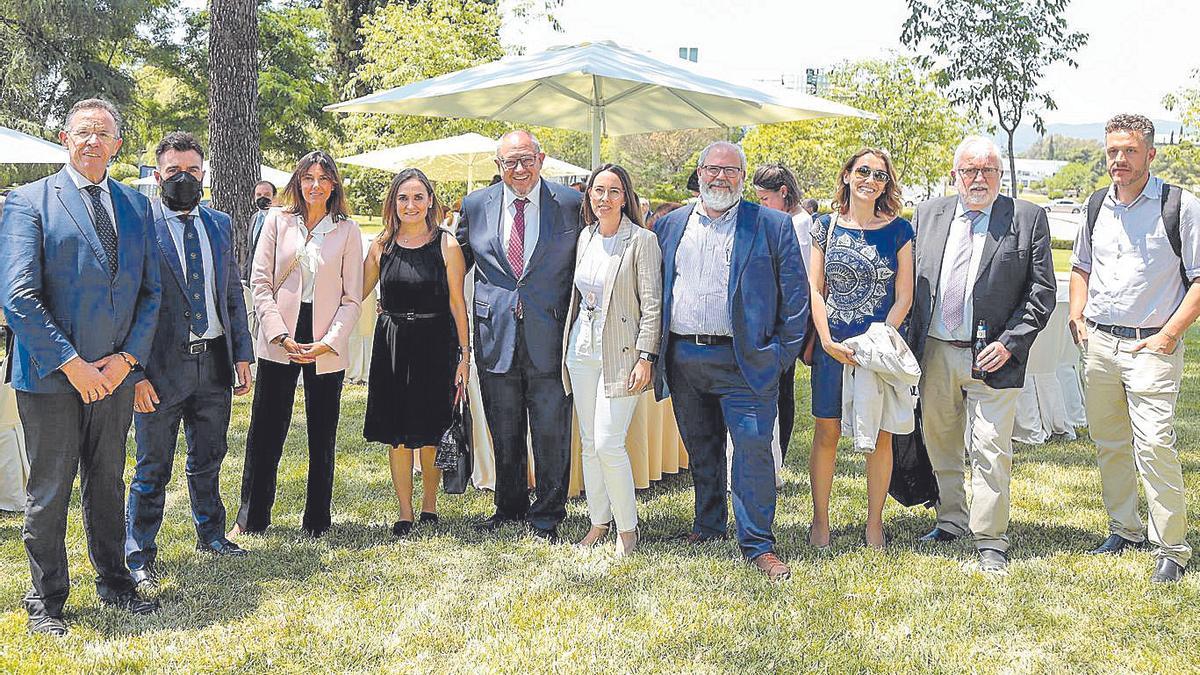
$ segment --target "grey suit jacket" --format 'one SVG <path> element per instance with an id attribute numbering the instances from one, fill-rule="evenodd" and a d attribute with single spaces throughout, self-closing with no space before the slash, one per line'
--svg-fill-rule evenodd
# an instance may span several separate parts
<path id="1" fill-rule="evenodd" d="M 1046 325 L 1056 303 L 1056 286 L 1047 217 L 1041 208 L 1030 202 L 1000 195 L 994 203 L 971 297 L 974 318 L 988 322 L 988 342 L 999 341 L 1012 353 L 1011 359 L 997 371 L 986 376 L 984 382 L 995 389 L 1023 387 L 1029 349 L 1037 335 Z M 908 340 L 915 355 L 921 359 L 931 323 L 948 233 L 960 199 L 955 195 L 930 200 L 917 205 L 912 222 L 916 231 L 915 260 L 915 289 Z"/>
<path id="2" fill-rule="evenodd" d="M 642 351 L 657 355 L 661 329 L 662 279 L 661 270 L 662 260 L 657 238 L 653 233 L 638 226 L 627 218 L 623 218 L 616 235 L 615 247 L 612 256 L 615 260 L 608 266 L 601 308 L 604 319 L 602 334 L 602 367 L 605 393 L 610 399 L 642 393 L 628 391 L 627 385 L 630 374 Z M 581 297 L 577 287 L 573 287 L 567 322 L 564 327 L 562 376 L 566 393 L 571 394 L 572 388 L 566 364 L 566 355 L 571 327 L 579 313 Z M 598 236 L 596 226 L 586 228 L 580 233 L 576 253 L 576 266 L 592 238 Z"/>

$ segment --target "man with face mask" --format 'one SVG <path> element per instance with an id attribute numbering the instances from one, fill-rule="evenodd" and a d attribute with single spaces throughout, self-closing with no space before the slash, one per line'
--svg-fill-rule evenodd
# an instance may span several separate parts
<path id="1" fill-rule="evenodd" d="M 249 244 L 248 253 L 242 271 L 242 280 L 248 283 L 251 268 L 257 244 L 267 212 L 274 204 L 274 200 L 278 190 L 274 184 L 266 180 L 261 180 L 254 186 L 254 201 L 256 210 L 252 218 L 249 233 Z"/>
<path id="2" fill-rule="evenodd" d="M 179 424 L 183 423 L 187 445 L 187 478 L 198 551 L 224 556 L 242 557 L 247 553 L 226 538 L 225 509 L 219 493 L 219 473 L 226 451 L 232 394 L 241 396 L 250 390 L 253 349 L 233 248 L 230 219 L 226 214 L 199 205 L 202 196 L 203 150 L 191 133 L 173 132 L 166 135 L 156 149 L 157 167 L 155 174 L 162 198 L 152 203 L 163 290 L 157 330 L 146 370 L 137 374 L 134 399 L 137 463 L 129 494 L 127 512 L 126 561 L 137 584 L 156 584 L 156 536 L 162 522 L 166 488 L 171 476 Z"/>
<path id="3" fill-rule="evenodd" d="M 739 146 L 719 141 L 702 150 L 696 172 L 701 197 L 693 206 L 677 209 L 655 223 L 663 258 L 662 365 L 655 369 L 657 397 L 671 396 L 678 426 L 689 455 L 695 490 L 695 513 L 692 531 L 681 538 L 690 545 L 726 537 L 726 431 L 733 439 L 732 490 L 738 541 L 743 555 L 772 580 L 787 579 L 791 570 L 777 557 L 772 529 L 776 502 L 775 468 L 771 450 L 780 374 L 799 355 L 808 313 L 808 281 L 790 216 L 741 199 L 745 178 L 745 156 Z"/>
<path id="4" fill-rule="evenodd" d="M 89 557 L 96 570 L 96 591 L 102 603 L 140 615 L 155 612 L 159 605 L 140 596 L 124 562 L 122 509 L 125 442 L 131 421 L 134 384 L 130 379 L 149 359 L 161 296 L 158 256 L 153 238 L 150 206 L 145 197 L 108 176 L 108 164 L 121 148 L 121 115 L 109 101 L 88 98 L 71 106 L 59 138 L 69 151 L 69 162 L 56 174 L 17 189 L 8 198 L 0 228 L 0 299 L 14 337 L 11 378 L 23 427 L 30 466 L 23 536 L 33 583 L 24 600 L 30 632 L 60 636 L 68 632 L 62 613 L 70 588 L 66 541 L 67 512 L 76 473 L 80 475 L 80 492 Z"/>

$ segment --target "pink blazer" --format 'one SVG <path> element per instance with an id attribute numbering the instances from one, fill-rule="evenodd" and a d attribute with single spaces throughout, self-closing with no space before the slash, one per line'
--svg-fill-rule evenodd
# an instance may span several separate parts
<path id="1" fill-rule="evenodd" d="M 302 273 L 299 265 L 291 265 L 303 240 L 298 233 L 299 217 L 284 212 L 279 208 L 272 208 L 265 218 L 254 258 L 250 282 L 259 328 L 255 348 L 256 357 L 279 363 L 289 363 L 286 350 L 270 341 L 285 333 L 295 336 L 302 295 Z M 320 249 L 320 259 L 314 281 L 313 314 L 313 334 L 315 339 L 330 346 L 334 352 L 319 356 L 315 364 L 318 375 L 347 369 L 349 338 L 360 315 L 363 263 L 362 237 L 358 226 L 352 219 L 337 222 L 335 229 L 326 234 Z M 279 278 L 290 266 L 292 271 L 280 282 Z M 278 289 L 274 297 L 271 289 L 277 285 Z"/>

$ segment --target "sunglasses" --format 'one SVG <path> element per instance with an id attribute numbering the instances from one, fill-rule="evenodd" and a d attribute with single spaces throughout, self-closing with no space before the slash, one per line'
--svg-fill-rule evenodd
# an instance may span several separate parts
<path id="1" fill-rule="evenodd" d="M 883 170 L 873 169 L 866 166 L 860 166 L 854 170 L 855 174 L 864 180 L 872 178 L 877 181 L 885 184 L 891 181 L 890 174 Z"/>

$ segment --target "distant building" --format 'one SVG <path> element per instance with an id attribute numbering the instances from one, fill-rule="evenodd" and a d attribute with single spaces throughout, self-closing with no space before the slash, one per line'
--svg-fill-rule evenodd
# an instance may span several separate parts
<path id="1" fill-rule="evenodd" d="M 1015 163 L 1015 168 L 1019 185 L 1023 189 L 1028 189 L 1032 183 L 1043 181 L 1055 174 L 1069 162 L 1064 161 L 1016 158 Z M 1007 172 L 1009 168 L 1008 158 L 1002 158 L 1002 168 Z M 1008 186 L 1009 181 L 1005 180 L 1003 185 Z"/>

